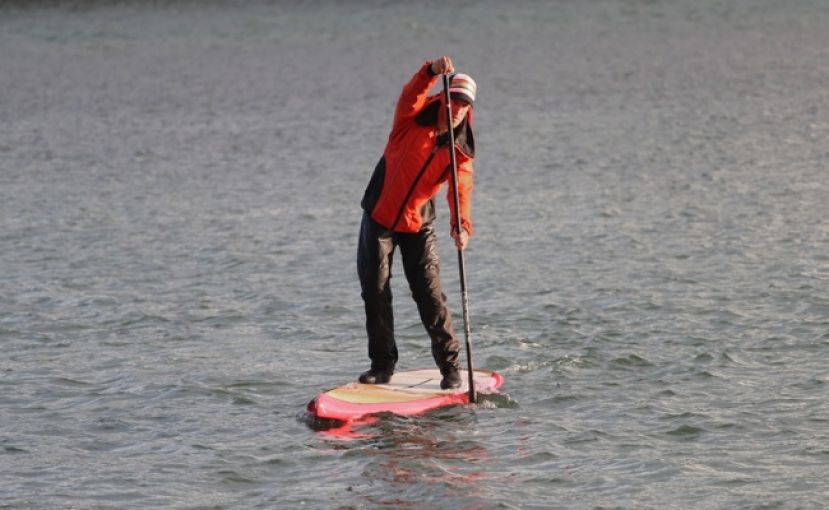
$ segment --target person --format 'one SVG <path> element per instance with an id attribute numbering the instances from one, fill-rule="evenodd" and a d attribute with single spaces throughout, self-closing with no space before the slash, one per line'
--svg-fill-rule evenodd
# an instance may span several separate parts
<path id="1" fill-rule="evenodd" d="M 474 138 L 472 130 L 472 112 L 477 90 L 476 82 L 467 74 L 455 74 L 452 60 L 447 55 L 434 60 L 427 60 L 404 87 L 397 103 L 392 128 L 383 154 L 376 166 L 361 201 L 363 212 L 358 243 L 357 266 L 365 309 L 370 369 L 358 376 L 361 383 L 380 384 L 388 382 L 393 374 L 398 358 L 393 325 L 392 294 L 389 283 L 395 247 L 400 247 L 404 271 L 422 322 L 431 339 L 431 353 L 442 375 L 441 389 L 461 387 L 458 357 L 459 347 L 439 275 L 439 264 L 435 226 L 435 198 L 444 182 L 449 182 L 447 198 L 450 210 L 450 226 L 457 250 L 465 249 L 472 234 L 471 203 L 473 186 Z M 448 128 L 450 122 L 454 129 L 461 222 L 461 233 L 456 233 Z M 443 93 L 429 96 L 429 91 L 443 74 L 452 75 L 449 88 L 450 94 L 451 118 L 447 119 Z"/>

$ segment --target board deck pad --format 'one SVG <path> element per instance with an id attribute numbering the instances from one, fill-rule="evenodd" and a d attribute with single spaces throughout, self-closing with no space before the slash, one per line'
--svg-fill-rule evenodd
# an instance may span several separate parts
<path id="1" fill-rule="evenodd" d="M 395 373 L 387 384 L 365 384 L 353 382 L 322 393 L 308 404 L 308 411 L 318 418 L 350 421 L 366 415 L 387 412 L 402 415 L 410 415 L 419 414 L 435 408 L 469 402 L 468 387 L 468 371 L 461 370 L 462 387 L 451 390 L 443 390 L 439 387 L 442 376 L 438 369 L 424 369 Z M 473 377 L 476 393 L 491 393 L 497 390 L 503 382 L 502 376 L 496 372 L 487 370 L 473 370 Z"/>

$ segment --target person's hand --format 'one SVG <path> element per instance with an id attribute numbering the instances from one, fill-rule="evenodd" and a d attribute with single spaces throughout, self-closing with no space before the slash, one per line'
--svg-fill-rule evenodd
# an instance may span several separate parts
<path id="1" fill-rule="evenodd" d="M 454 72 L 454 69 L 452 61 L 450 57 L 444 55 L 444 56 L 434 60 L 431 65 L 431 69 L 433 73 L 437 75 L 446 74 L 450 74 Z"/>
<path id="2" fill-rule="evenodd" d="M 462 228 L 459 237 L 457 231 L 453 230 L 451 234 L 453 239 L 455 240 L 455 244 L 459 251 L 463 251 L 468 243 L 469 239 L 469 235 L 467 231 Z"/>

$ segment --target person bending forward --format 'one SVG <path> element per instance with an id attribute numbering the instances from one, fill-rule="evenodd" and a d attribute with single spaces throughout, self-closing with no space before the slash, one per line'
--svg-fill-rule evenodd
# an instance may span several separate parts
<path id="1" fill-rule="evenodd" d="M 377 164 L 362 199 L 363 216 L 359 236 L 357 263 L 365 309 L 370 369 L 358 376 L 361 383 L 380 384 L 388 382 L 393 374 L 398 358 L 393 325 L 392 296 L 390 285 L 393 252 L 399 246 L 406 276 L 421 319 L 430 337 L 433 357 L 442 375 L 441 388 L 446 389 L 461 387 L 458 358 L 459 346 L 440 280 L 435 228 L 435 197 L 444 182 L 449 182 L 447 197 L 449 205 L 452 236 L 458 249 L 464 250 L 473 231 L 471 220 L 471 198 L 473 187 L 474 138 L 472 130 L 472 108 L 476 94 L 476 82 L 466 74 L 453 74 L 450 81 L 451 119 L 447 119 L 443 94 L 428 95 L 440 75 L 454 73 L 453 61 L 445 55 L 433 61 L 426 61 L 404 87 L 397 103 L 392 129 L 382 157 Z M 462 233 L 456 234 L 448 127 L 450 122 L 454 130 Z"/>

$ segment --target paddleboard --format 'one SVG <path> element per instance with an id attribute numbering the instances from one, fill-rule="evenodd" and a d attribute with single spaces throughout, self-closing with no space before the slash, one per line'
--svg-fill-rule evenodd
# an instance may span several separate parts
<path id="1" fill-rule="evenodd" d="M 317 418 L 337 420 L 348 422 L 367 415 L 386 412 L 407 416 L 419 414 L 441 407 L 469 402 L 468 387 L 468 374 L 466 370 L 461 370 L 462 387 L 446 391 L 440 388 L 441 374 L 436 368 L 410 371 L 396 372 L 388 383 L 374 385 L 355 382 L 321 393 L 307 405 L 308 411 Z M 477 393 L 493 393 L 503 384 L 503 377 L 496 372 L 485 370 L 473 370 L 473 381 Z"/>

